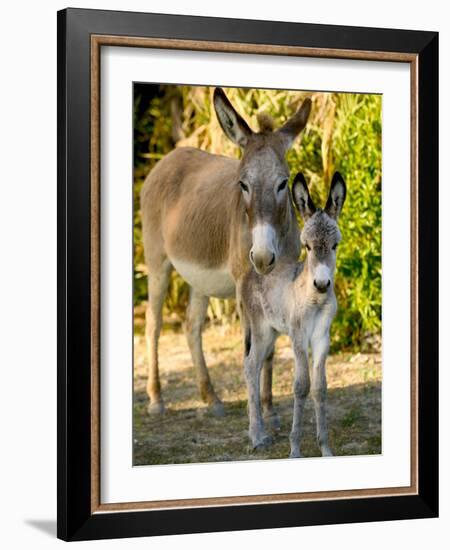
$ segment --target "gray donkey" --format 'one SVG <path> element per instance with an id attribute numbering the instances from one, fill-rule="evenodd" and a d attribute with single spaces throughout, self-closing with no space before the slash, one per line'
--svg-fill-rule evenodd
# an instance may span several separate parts
<path id="1" fill-rule="evenodd" d="M 312 200 L 303 173 L 296 174 L 292 189 L 294 203 L 304 221 L 304 226 L 300 238 L 307 251 L 305 263 L 281 258 L 272 272 L 263 276 L 253 270 L 247 274 L 242 287 L 241 305 L 246 333 L 244 366 L 248 391 L 249 435 L 254 448 L 271 444 L 271 437 L 265 432 L 259 397 L 260 375 L 265 358 L 272 352 L 276 337 L 281 333 L 288 334 L 292 342 L 295 358 L 294 399 L 293 423 L 290 437 L 291 457 L 301 457 L 300 447 L 304 407 L 310 388 L 315 407 L 318 444 L 323 456 L 333 456 L 329 446 L 326 413 L 326 401 L 327 389 L 325 364 L 329 348 L 330 326 L 337 309 L 333 280 L 336 262 L 336 250 L 341 237 L 337 221 L 346 197 L 346 184 L 338 171 L 333 177 L 325 209 L 316 208 Z M 312 353 L 312 384 L 311 386 L 308 361 L 309 347 Z"/>

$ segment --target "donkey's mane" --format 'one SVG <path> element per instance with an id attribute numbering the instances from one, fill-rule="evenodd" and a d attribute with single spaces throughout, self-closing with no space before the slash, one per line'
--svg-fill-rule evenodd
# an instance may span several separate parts
<path id="1" fill-rule="evenodd" d="M 321 209 L 318 209 L 306 222 L 302 231 L 302 241 L 305 242 L 309 240 L 316 241 L 325 240 L 328 238 L 335 238 L 339 240 L 341 239 L 340 231 L 335 220 L 331 218 L 328 214 Z"/>
<path id="2" fill-rule="evenodd" d="M 263 112 L 257 114 L 257 119 L 259 127 L 261 133 L 270 132 L 274 131 L 274 122 L 272 116 L 267 113 Z"/>

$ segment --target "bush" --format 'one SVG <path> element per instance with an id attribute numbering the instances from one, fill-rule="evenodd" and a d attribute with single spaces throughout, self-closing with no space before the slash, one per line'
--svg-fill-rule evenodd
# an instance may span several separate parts
<path id="1" fill-rule="evenodd" d="M 334 350 L 358 349 L 377 338 L 381 330 L 381 96 L 364 94 L 320 93 L 307 94 L 295 91 L 240 89 L 226 89 L 226 93 L 235 107 L 246 119 L 253 129 L 257 129 L 257 113 L 265 112 L 272 115 L 278 127 L 287 120 L 300 105 L 306 95 L 312 97 L 313 107 L 307 127 L 288 154 L 288 161 L 292 177 L 300 170 L 305 174 L 313 197 L 317 204 L 325 204 L 331 178 L 335 170 L 339 170 L 346 180 L 348 192 L 340 223 L 343 239 L 338 252 L 336 287 L 339 307 L 332 331 L 332 346 Z M 136 85 L 134 111 L 135 169 L 134 195 L 135 199 L 134 241 L 135 247 L 135 276 L 134 299 L 136 305 L 146 299 L 146 270 L 143 258 L 139 204 L 139 194 L 145 177 L 154 164 L 175 146 L 193 146 L 213 152 L 236 157 L 241 153 L 223 134 L 212 107 L 213 88 L 203 87 Z M 164 313 L 182 318 L 188 297 L 187 285 L 175 272 L 172 277 Z M 211 320 L 224 323 L 236 320 L 235 303 L 212 298 L 208 314 Z"/>

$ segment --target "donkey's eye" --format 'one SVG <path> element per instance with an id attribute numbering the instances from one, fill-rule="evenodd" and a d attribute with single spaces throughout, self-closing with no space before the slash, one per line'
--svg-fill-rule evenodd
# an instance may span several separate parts
<path id="1" fill-rule="evenodd" d="M 311 246 L 310 248 L 309 244 L 305 244 L 306 249 L 309 251 L 311 250 Z"/>
<path id="2" fill-rule="evenodd" d="M 241 188 L 244 192 L 248 193 L 249 191 L 248 185 L 241 181 L 239 181 L 239 184 Z"/>
<path id="3" fill-rule="evenodd" d="M 332 247 L 333 250 L 336 250 L 338 245 L 338 243 L 335 243 Z"/>
<path id="4" fill-rule="evenodd" d="M 286 188 L 288 181 L 288 179 L 286 179 L 278 186 L 277 191 L 277 192 L 281 192 L 282 191 Z"/>

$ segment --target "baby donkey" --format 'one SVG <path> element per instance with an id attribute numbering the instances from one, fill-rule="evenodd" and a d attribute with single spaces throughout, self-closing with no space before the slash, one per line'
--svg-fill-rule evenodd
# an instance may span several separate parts
<path id="1" fill-rule="evenodd" d="M 337 171 L 333 177 L 325 209 L 316 208 L 312 200 L 303 173 L 296 174 L 292 189 L 294 203 L 304 221 L 304 226 L 300 236 L 302 244 L 306 247 L 307 254 L 305 262 L 279 261 L 275 269 L 268 275 L 261 276 L 252 270 L 244 281 L 241 294 L 241 304 L 245 336 L 245 353 L 244 364 L 248 393 L 249 435 L 254 448 L 265 446 L 271 443 L 271 438 L 265 431 L 260 402 L 260 375 L 263 364 L 273 351 L 274 342 L 279 333 L 289 334 L 292 343 L 295 357 L 294 404 L 292 429 L 290 435 L 291 457 L 301 457 L 300 447 L 305 401 L 311 389 L 316 415 L 317 437 L 322 456 L 333 456 L 329 446 L 326 413 L 326 399 L 327 389 L 325 364 L 329 348 L 330 326 L 337 309 L 333 278 L 336 264 L 336 250 L 341 237 L 337 221 L 346 197 L 346 185 L 341 175 Z M 310 347 L 312 354 L 312 384 L 310 380 L 308 358 Z"/>

